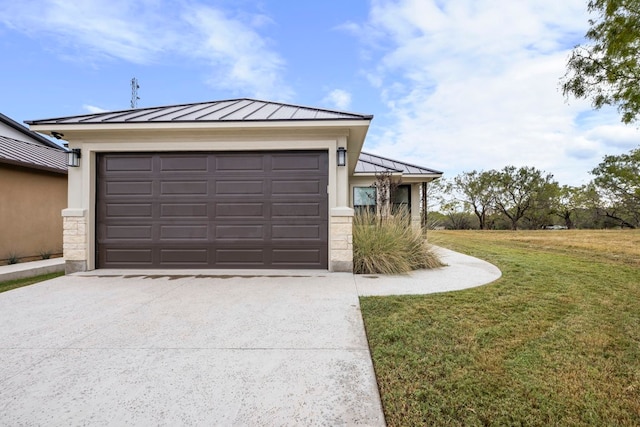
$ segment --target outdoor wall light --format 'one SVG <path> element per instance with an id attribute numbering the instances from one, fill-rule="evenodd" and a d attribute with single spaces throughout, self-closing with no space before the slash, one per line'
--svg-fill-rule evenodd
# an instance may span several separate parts
<path id="1" fill-rule="evenodd" d="M 343 147 L 339 147 L 337 150 L 337 165 L 340 166 L 345 166 L 346 164 L 346 149 Z"/>
<path id="2" fill-rule="evenodd" d="M 81 150 L 79 148 L 75 148 L 68 151 L 67 152 L 67 166 L 72 167 L 79 167 L 80 163 L 81 154 Z"/>

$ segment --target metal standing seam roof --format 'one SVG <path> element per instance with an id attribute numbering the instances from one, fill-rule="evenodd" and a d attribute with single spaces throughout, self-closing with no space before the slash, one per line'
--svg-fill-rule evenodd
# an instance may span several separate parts
<path id="1" fill-rule="evenodd" d="M 355 174 L 361 174 L 392 173 L 400 173 L 403 175 L 441 175 L 444 173 L 428 168 L 414 165 L 363 152 L 361 152 L 355 169 Z"/>
<path id="2" fill-rule="evenodd" d="M 119 123 L 168 123 L 191 122 L 237 122 L 268 121 L 306 121 L 329 120 L 370 120 L 374 116 L 361 114 L 310 107 L 245 98 L 227 100 L 135 109 L 47 119 L 40 120 L 26 121 L 29 125 L 58 124 L 96 124 Z"/>
<path id="3" fill-rule="evenodd" d="M 37 133 L 30 130 L 24 126 L 5 115 L 0 112 L 0 122 L 1 122 L 20 132 L 29 138 L 36 141 L 45 146 L 53 148 L 57 148 L 59 147 L 56 143 L 49 140 L 43 136 Z"/>
<path id="4" fill-rule="evenodd" d="M 66 153 L 63 149 L 44 146 L 37 143 L 18 140 L 8 137 L 0 136 L 0 163 L 6 163 L 65 174 L 67 174 Z"/>

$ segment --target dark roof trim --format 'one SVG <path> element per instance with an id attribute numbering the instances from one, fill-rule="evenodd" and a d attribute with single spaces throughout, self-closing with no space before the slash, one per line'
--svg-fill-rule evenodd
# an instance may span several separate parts
<path id="1" fill-rule="evenodd" d="M 54 173 L 62 175 L 68 175 L 68 170 L 63 170 L 53 167 L 49 167 L 32 163 L 27 162 L 23 162 L 15 160 L 2 158 L 0 156 L 0 164 L 4 164 L 21 167 L 29 169 L 37 170 Z"/>
<path id="2" fill-rule="evenodd" d="M 0 113 L 0 122 L 5 124 L 20 132 L 26 136 L 39 142 L 44 145 L 49 147 L 54 148 L 62 149 L 63 148 L 48 139 L 37 133 L 28 129 L 28 128 L 15 121 L 4 114 Z"/>

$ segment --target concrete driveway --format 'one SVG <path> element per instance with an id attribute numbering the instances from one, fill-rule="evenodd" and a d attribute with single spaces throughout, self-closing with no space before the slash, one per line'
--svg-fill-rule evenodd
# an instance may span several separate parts
<path id="1" fill-rule="evenodd" d="M 385 425 L 352 274 L 319 272 L 258 272 L 241 277 L 235 272 L 199 272 L 198 276 L 155 273 L 150 275 L 101 270 L 93 274 L 67 276 L 0 294 L 0 425 Z"/>

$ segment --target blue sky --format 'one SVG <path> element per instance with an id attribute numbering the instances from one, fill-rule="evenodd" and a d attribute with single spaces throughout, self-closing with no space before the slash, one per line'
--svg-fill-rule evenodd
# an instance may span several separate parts
<path id="1" fill-rule="evenodd" d="M 621 125 L 615 110 L 591 111 L 588 101 L 565 100 L 558 87 L 570 49 L 580 42 L 588 27 L 585 0 L 521 0 L 514 2 L 498 0 L 328 0 L 316 2 L 293 0 L 136 0 L 0 0 L 0 47 L 4 60 L 0 78 L 0 112 L 18 121 L 130 108 L 130 78 L 136 77 L 140 83 L 138 107 L 144 107 L 246 97 L 375 114 L 364 150 L 444 171 L 449 178 L 463 171 L 501 168 L 507 165 L 534 166 L 552 174 L 563 184 L 579 185 L 591 179 L 588 173 L 607 154 L 625 153 L 639 144 L 638 127 Z"/>

